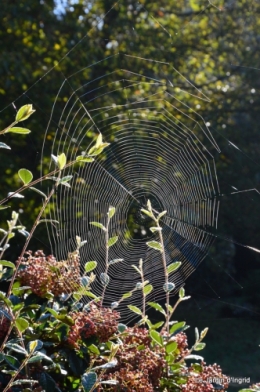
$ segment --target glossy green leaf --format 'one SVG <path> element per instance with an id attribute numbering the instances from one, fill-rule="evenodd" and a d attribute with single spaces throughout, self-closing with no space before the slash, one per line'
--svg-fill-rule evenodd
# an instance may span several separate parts
<path id="1" fill-rule="evenodd" d="M 114 216 L 116 210 L 115 207 L 109 207 L 108 216 L 110 219 Z"/>
<path id="2" fill-rule="evenodd" d="M 9 261 L 4 260 L 0 260 L 0 265 L 14 269 L 15 269 L 15 264 Z"/>
<path id="3" fill-rule="evenodd" d="M 18 171 L 18 175 L 21 180 L 24 184 L 25 185 L 29 184 L 32 180 L 33 179 L 33 175 L 32 175 L 31 171 L 28 170 L 23 168 Z"/>
<path id="4" fill-rule="evenodd" d="M 6 205 L 1 205 L 0 208 L 0 210 L 3 210 L 9 208 L 11 207 Z"/>
<path id="5" fill-rule="evenodd" d="M 87 372 L 89 373 L 85 373 L 82 377 L 81 380 L 84 392 L 90 392 L 95 385 L 97 380 L 97 374 L 94 372 Z"/>
<path id="6" fill-rule="evenodd" d="M 23 121 L 29 118 L 35 111 L 33 108 L 32 104 L 25 104 L 27 105 L 23 105 L 18 111 L 16 115 L 15 120 L 18 122 Z"/>
<path id="7" fill-rule="evenodd" d="M 90 261 L 86 263 L 85 266 L 85 271 L 86 273 L 90 272 L 96 268 L 97 264 L 97 262 L 95 261 Z"/>
<path id="8" fill-rule="evenodd" d="M 53 360 L 52 359 L 43 353 L 41 352 L 35 352 L 35 355 L 31 356 L 29 360 L 28 359 L 28 363 L 33 363 L 38 362 L 44 360 L 48 362 L 51 362 L 52 364 Z"/>
<path id="9" fill-rule="evenodd" d="M 8 349 L 13 351 L 24 355 L 28 355 L 28 353 L 23 347 L 16 343 L 13 343 L 7 342 L 5 345 Z"/>
<path id="10" fill-rule="evenodd" d="M 61 170 L 65 167 L 67 160 L 65 153 L 63 153 L 57 156 L 57 164 L 60 170 Z"/>
<path id="11" fill-rule="evenodd" d="M 6 144 L 2 142 L 0 142 L 0 148 L 8 149 L 11 150 L 11 148 Z"/>
<path id="12" fill-rule="evenodd" d="M 114 245 L 118 240 L 118 236 L 114 236 L 114 237 L 109 238 L 108 242 L 107 246 L 108 244 L 108 247 L 110 247 Z"/>
<path id="13" fill-rule="evenodd" d="M 206 345 L 206 343 L 197 343 L 194 348 L 195 351 L 199 351 L 203 349 L 204 349 L 204 348 Z"/>
<path id="14" fill-rule="evenodd" d="M 56 389 L 56 383 L 54 380 L 48 373 L 42 372 L 39 379 L 39 383 L 44 390 L 46 392 L 54 392 Z"/>
<path id="15" fill-rule="evenodd" d="M 27 346 L 29 352 L 31 353 L 37 350 L 40 350 L 42 348 L 43 344 L 43 342 L 39 340 L 35 340 L 30 342 L 29 342 Z"/>
<path id="16" fill-rule="evenodd" d="M 150 241 L 146 243 L 148 246 L 149 247 L 157 250 L 161 252 L 162 252 L 162 246 L 159 242 L 155 241 Z"/>
<path id="17" fill-rule="evenodd" d="M 178 347 L 178 345 L 176 341 L 171 341 L 167 343 L 165 347 L 165 350 L 167 354 L 169 354 L 175 351 L 176 351 L 176 350 Z"/>
<path id="18" fill-rule="evenodd" d="M 177 270 L 180 266 L 182 263 L 180 262 L 175 262 L 173 263 L 168 266 L 167 265 L 167 270 L 168 274 L 172 273 L 172 272 Z"/>
<path id="19" fill-rule="evenodd" d="M 7 133 L 25 134 L 29 134 L 31 131 L 29 129 L 18 127 L 11 127 L 13 128 L 9 128 L 6 132 Z"/>
<path id="20" fill-rule="evenodd" d="M 165 311 L 161 305 L 157 303 L 153 302 L 148 302 L 147 304 L 153 308 L 160 312 L 164 315 L 166 315 Z"/>
<path id="21" fill-rule="evenodd" d="M 128 305 L 128 308 L 135 313 L 139 315 L 142 315 L 142 311 L 137 307 L 132 305 Z"/>
<path id="22" fill-rule="evenodd" d="M 18 370 L 21 364 L 20 363 L 17 358 L 14 357 L 10 355 L 4 355 L 4 359 L 6 363 L 8 363 L 9 366 L 13 369 Z"/>
<path id="23" fill-rule="evenodd" d="M 100 352 L 97 346 L 93 344 L 92 343 L 89 347 L 88 345 L 88 350 L 97 355 L 101 354 L 100 353 Z"/>
<path id="24" fill-rule="evenodd" d="M 151 329 L 149 333 L 151 338 L 152 338 L 152 340 L 161 346 L 163 346 L 163 339 L 159 332 L 153 329 Z"/>
<path id="25" fill-rule="evenodd" d="M 170 329 L 170 333 L 172 337 L 173 336 L 182 331 L 183 331 L 184 326 L 185 328 L 186 322 L 184 321 L 182 322 L 178 322 L 172 325 Z"/>
<path id="26" fill-rule="evenodd" d="M 143 294 L 146 295 L 150 294 L 153 289 L 153 286 L 150 284 L 146 285 L 143 289 Z"/>
<path id="27" fill-rule="evenodd" d="M 132 292 L 127 292 L 123 294 L 122 299 L 124 299 L 128 298 L 132 296 Z"/>
<path id="28" fill-rule="evenodd" d="M 82 155 L 83 156 L 80 156 L 76 157 L 76 161 L 78 161 L 88 163 L 92 163 L 94 160 L 95 159 L 91 157 L 87 157 Z"/>
<path id="29" fill-rule="evenodd" d="M 101 273 L 100 276 L 100 280 L 103 286 L 107 286 L 109 283 L 110 279 L 109 275 L 105 273 Z"/>
<path id="30" fill-rule="evenodd" d="M 180 299 L 184 298 L 185 294 L 185 290 L 182 286 L 181 289 L 179 291 L 179 298 L 182 298 Z"/>
<path id="31" fill-rule="evenodd" d="M 27 320 L 21 317 L 20 317 L 15 320 L 15 325 L 19 331 L 20 332 L 22 333 L 23 332 L 29 327 L 29 324 Z"/>
<path id="32" fill-rule="evenodd" d="M 97 227 L 102 229 L 102 230 L 106 231 L 106 229 L 104 225 L 98 222 L 90 222 L 90 224 Z"/>

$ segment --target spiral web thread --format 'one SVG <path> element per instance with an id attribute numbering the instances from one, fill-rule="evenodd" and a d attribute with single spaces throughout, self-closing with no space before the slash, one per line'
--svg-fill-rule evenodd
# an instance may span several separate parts
<path id="1" fill-rule="evenodd" d="M 95 80 L 84 84 L 67 96 L 68 91 L 65 87 L 73 85 L 73 76 L 64 82 L 58 94 L 59 102 L 66 98 L 56 135 L 58 142 L 58 149 L 54 154 L 66 153 L 68 160 L 73 160 L 89 147 L 85 143 L 86 136 L 102 133 L 104 141 L 112 143 L 91 163 L 68 169 L 65 175 L 74 175 L 70 182 L 71 188 L 60 187 L 56 200 L 56 207 L 51 218 L 60 222 L 57 231 L 53 228 L 49 238 L 53 242 L 54 252 L 59 260 L 66 260 L 69 252 L 76 249 L 76 235 L 88 243 L 80 249 L 80 255 L 83 275 L 85 263 L 90 260 L 97 260 L 96 278 L 91 287 L 95 295 L 101 295 L 103 288 L 99 278 L 101 273 L 105 271 L 105 234 L 100 228 L 94 227 L 89 223 L 96 220 L 106 226 L 108 208 L 112 205 L 117 209 L 109 227 L 109 237 L 119 235 L 118 243 L 109 248 L 109 260 L 124 259 L 118 263 L 110 266 L 108 272 L 110 282 L 106 290 L 104 304 L 108 306 L 121 298 L 123 294 L 132 290 L 140 280 L 140 276 L 131 265 L 139 265 L 139 258 L 143 259 L 145 279 L 153 285 L 153 291 L 147 296 L 147 300 L 158 300 L 166 296 L 163 290 L 164 276 L 160 252 L 147 246 L 147 240 L 158 240 L 158 234 L 152 234 L 141 211 L 149 198 L 156 212 L 168 211 L 161 222 L 167 265 L 175 261 L 182 261 L 181 267 L 168 279 L 176 285 L 174 294 L 205 257 L 214 237 L 213 234 L 217 226 L 219 189 L 214 160 L 205 143 L 199 141 L 204 139 L 211 148 L 218 149 L 210 132 L 202 118 L 186 106 L 176 95 L 176 89 L 164 81 L 156 80 L 140 74 L 121 69 L 110 74 L 100 76 L 97 84 Z M 129 311 L 125 305 L 129 302 L 133 305 L 140 306 L 142 299 L 141 291 L 136 291 L 130 299 L 121 303 L 119 307 L 122 317 L 129 317 Z M 117 106 L 112 97 L 117 91 L 125 95 L 125 104 Z M 137 63 L 139 70 L 146 60 L 131 56 Z M 135 98 L 135 91 L 142 91 L 142 98 Z M 88 109 L 89 102 L 94 100 L 94 109 Z"/>
<path id="2" fill-rule="evenodd" d="M 162 55 L 170 59 L 171 51 L 153 47 L 153 58 L 142 58 L 139 51 L 128 46 L 126 54 L 118 53 L 92 62 L 88 58 L 82 68 L 69 75 L 63 74 L 62 65 L 76 56 L 80 64 L 88 55 L 84 51 L 84 43 L 95 36 L 88 33 L 61 58 L 54 67 L 47 72 L 14 102 L 17 107 L 30 100 L 38 110 L 37 101 L 33 94 L 39 83 L 44 83 L 51 76 L 60 79 L 60 86 L 48 120 L 42 154 L 43 167 L 49 155 L 49 139 L 52 144 L 52 152 L 55 156 L 64 152 L 70 162 L 91 147 L 90 141 L 95 139 L 102 132 L 104 142 L 111 143 L 93 163 L 78 164 L 65 170 L 63 175 L 72 175 L 71 188 L 59 186 L 54 199 L 54 209 L 50 208 L 50 218 L 59 222 L 59 225 L 47 225 L 52 251 L 58 260 L 69 260 L 68 253 L 76 250 L 76 236 L 87 242 L 80 250 L 81 272 L 84 276 L 84 264 L 91 260 L 97 260 L 96 279 L 91 285 L 93 293 L 100 295 L 103 290 L 99 275 L 105 270 L 105 236 L 103 231 L 91 225 L 91 221 L 98 221 L 105 225 L 109 207 L 114 206 L 117 210 L 109 225 L 109 236 L 119 235 L 118 242 L 109 249 L 109 260 L 120 258 L 122 261 L 109 267 L 110 282 L 105 293 L 104 305 L 110 306 L 111 302 L 118 301 L 124 293 L 133 290 L 140 278 L 132 265 L 138 266 L 139 258 L 143 259 L 145 279 L 149 280 L 155 289 L 147 296 L 147 300 L 155 301 L 165 298 L 163 268 L 159 252 L 147 246 L 146 241 L 158 240 L 158 236 L 149 230 L 151 223 L 141 212 L 150 198 L 154 211 L 168 211 L 161 221 L 167 264 L 180 260 L 183 265 L 168 279 L 177 286 L 171 294 L 175 295 L 187 278 L 198 266 L 208 253 L 216 234 L 220 199 L 222 195 L 219 188 L 214 158 L 220 150 L 203 118 L 196 111 L 198 99 L 210 103 L 209 98 L 197 88 L 169 62 L 158 61 Z M 173 46 L 171 34 L 137 1 L 136 7 L 147 15 L 147 23 L 154 28 L 155 34 L 163 32 Z M 130 303 L 141 307 L 141 291 L 135 291 L 132 297 L 120 303 L 119 310 L 123 319 L 131 319 L 132 315 L 126 305 Z M 138 25 L 132 18 L 129 22 L 133 27 L 132 41 L 138 40 Z M 103 24 L 102 16 L 93 28 L 99 34 L 95 26 Z M 68 291 L 76 283 L 67 281 Z M 125 5 L 118 0 L 109 12 L 116 6 Z M 229 145 L 239 151 L 238 147 L 226 139 Z M 231 193 L 256 191 L 255 188 Z M 205 11 L 215 6 L 208 2 Z M 157 76 L 153 69 L 159 70 Z"/>

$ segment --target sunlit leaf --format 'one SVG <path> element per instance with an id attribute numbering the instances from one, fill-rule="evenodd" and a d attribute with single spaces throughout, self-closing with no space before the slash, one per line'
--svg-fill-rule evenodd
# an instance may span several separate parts
<path id="1" fill-rule="evenodd" d="M 146 243 L 148 246 L 149 247 L 160 251 L 161 253 L 162 251 L 162 246 L 159 242 L 155 241 L 150 241 Z"/>
<path id="2" fill-rule="evenodd" d="M 153 290 L 153 286 L 150 284 L 146 285 L 143 289 L 143 293 L 144 295 L 148 295 Z"/>
<path id="3" fill-rule="evenodd" d="M 161 305 L 157 303 L 153 302 L 148 302 L 148 305 L 152 307 L 163 314 L 164 315 L 166 315 L 165 311 Z"/>
<path id="4" fill-rule="evenodd" d="M 76 161 L 84 162 L 86 163 L 90 163 L 94 161 L 94 158 L 90 157 L 88 157 L 81 155 L 83 156 L 80 156 L 76 157 Z"/>
<path id="5" fill-rule="evenodd" d="M 106 231 L 106 229 L 104 225 L 98 222 L 90 222 L 91 225 L 98 227 L 105 231 Z"/>
<path id="6" fill-rule="evenodd" d="M 29 129 L 18 127 L 11 127 L 13 128 L 9 128 L 6 132 L 7 133 L 25 134 L 29 134 L 31 131 Z"/>
<path id="7" fill-rule="evenodd" d="M 86 263 L 85 266 L 85 271 L 86 273 L 90 272 L 96 268 L 97 264 L 97 262 L 95 261 L 90 261 Z"/>
<path id="8" fill-rule="evenodd" d="M 178 347 L 177 342 L 175 341 L 171 341 L 167 343 L 165 347 L 165 350 L 167 354 L 169 354 L 175 351 Z"/>
<path id="9" fill-rule="evenodd" d="M 43 192 L 38 189 L 34 187 L 30 187 L 27 189 L 30 189 L 34 191 L 35 192 L 36 192 L 42 196 L 46 199 L 47 199 L 47 197 Z"/>
<path id="10" fill-rule="evenodd" d="M 15 264 L 9 261 L 4 260 L 0 260 L 0 265 L 2 265 L 6 267 L 8 267 L 14 269 L 15 269 Z"/>
<path id="11" fill-rule="evenodd" d="M 110 247 L 116 243 L 118 239 L 118 236 L 114 236 L 114 237 L 109 238 L 108 242 L 107 246 L 108 244 L 108 247 Z"/>
<path id="12" fill-rule="evenodd" d="M 137 307 L 132 305 L 128 305 L 128 308 L 135 313 L 139 315 L 142 315 L 142 311 Z"/>
<path id="13" fill-rule="evenodd" d="M 175 262 L 173 263 L 168 266 L 167 265 L 167 270 L 168 274 L 172 273 L 172 272 L 177 270 L 180 266 L 182 263 L 180 262 Z"/>
<path id="14" fill-rule="evenodd" d="M 163 346 L 163 339 L 159 332 L 153 329 L 151 329 L 150 332 L 149 332 L 152 339 L 154 341 L 161 346 Z"/>
<path id="15" fill-rule="evenodd" d="M 32 181 L 33 177 L 32 172 L 28 170 L 23 168 L 22 170 L 21 168 L 18 172 L 19 177 L 24 184 L 25 185 L 26 185 Z"/>
<path id="16" fill-rule="evenodd" d="M 121 262 L 125 259 L 112 259 L 114 260 L 110 260 L 108 264 L 110 265 L 120 262 Z"/>
<path id="17" fill-rule="evenodd" d="M 57 160 L 57 164 L 60 170 L 62 170 L 66 164 L 67 160 L 65 153 L 61 153 L 63 154 L 58 155 Z"/>
<path id="18" fill-rule="evenodd" d="M 23 121 L 29 118 L 35 111 L 33 108 L 32 104 L 27 104 L 23 106 L 22 106 L 18 111 L 16 115 L 15 120 L 18 122 Z"/>
<path id="19" fill-rule="evenodd" d="M 6 144 L 2 142 L 0 142 L 0 148 L 8 149 L 11 150 L 11 148 Z"/>
<path id="20" fill-rule="evenodd" d="M 9 192 L 8 195 L 8 197 L 24 198 L 24 196 L 22 194 L 13 192 Z"/>
<path id="21" fill-rule="evenodd" d="M 110 219 L 114 216 L 116 210 L 115 207 L 109 207 L 108 216 Z"/>
<path id="22" fill-rule="evenodd" d="M 29 327 L 29 324 L 27 320 L 21 317 L 20 317 L 15 320 L 15 325 L 19 331 L 20 332 L 22 333 L 23 332 Z"/>

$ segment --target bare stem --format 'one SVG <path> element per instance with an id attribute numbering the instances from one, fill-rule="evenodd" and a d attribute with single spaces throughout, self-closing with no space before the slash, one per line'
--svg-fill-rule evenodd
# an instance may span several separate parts
<path id="1" fill-rule="evenodd" d="M 109 216 L 108 216 L 106 228 L 105 237 L 106 248 L 105 259 L 105 274 L 107 274 L 109 266 L 108 264 L 109 260 L 109 248 L 108 244 L 109 238 L 109 226 L 110 220 Z M 106 289 L 106 285 L 105 284 L 102 292 L 101 301 L 101 306 L 102 306 L 105 294 Z"/>
<path id="2" fill-rule="evenodd" d="M 166 261 L 164 243 L 161 228 L 159 224 L 159 222 L 157 219 L 157 224 L 161 246 L 162 248 L 161 252 L 162 254 L 162 259 L 164 271 L 165 283 L 166 289 L 168 286 L 169 281 L 168 278 L 167 263 Z M 169 333 L 169 323 L 170 319 L 169 302 L 169 291 L 166 291 L 166 328 L 168 335 Z"/>

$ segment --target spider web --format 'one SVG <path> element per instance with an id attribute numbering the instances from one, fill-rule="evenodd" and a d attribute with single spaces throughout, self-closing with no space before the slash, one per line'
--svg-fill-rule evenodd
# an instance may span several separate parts
<path id="1" fill-rule="evenodd" d="M 243 191 L 248 195 L 258 192 L 253 186 L 244 190 L 229 189 L 231 185 L 219 187 L 215 161 L 223 150 L 215 140 L 218 135 L 200 113 L 198 101 L 206 102 L 210 107 L 210 97 L 186 76 L 182 75 L 172 62 L 160 61 L 169 50 L 156 46 L 150 58 L 143 58 L 140 49 L 127 48 L 126 53 L 119 52 L 93 61 L 85 58 L 84 45 L 91 35 L 87 33 L 61 60 L 19 98 L 15 102 L 16 106 L 29 99 L 37 106 L 34 88 L 48 78 L 59 78 L 60 86 L 51 109 L 51 117 L 47 111 L 48 121 L 42 155 L 43 166 L 50 151 L 56 156 L 64 151 L 69 162 L 91 147 L 90 141 L 101 133 L 105 142 L 111 143 L 93 163 L 69 168 L 65 174 L 74 176 L 70 182 L 71 188 L 59 187 L 55 198 L 54 209 L 50 211 L 50 218 L 59 222 L 58 226 L 48 226 L 50 242 L 53 253 L 61 260 L 66 260 L 69 252 L 76 249 L 76 235 L 88 243 L 80 249 L 83 275 L 85 261 L 97 260 L 97 278 L 91 287 L 98 296 L 103 290 L 99 277 L 105 268 L 105 241 L 103 231 L 90 225 L 91 220 L 106 223 L 108 207 L 114 206 L 116 211 L 109 228 L 110 236 L 119 235 L 119 241 L 109 249 L 109 260 L 122 257 L 123 261 L 109 267 L 110 282 L 107 288 L 104 304 L 109 305 L 120 298 L 123 293 L 133 289 L 140 278 L 131 265 L 138 265 L 140 257 L 144 260 L 145 276 L 155 288 L 147 300 L 157 300 L 164 298 L 163 285 L 163 270 L 158 251 L 147 248 L 146 241 L 159 239 L 149 230 L 152 224 L 141 212 L 150 198 L 155 211 L 167 211 L 162 223 L 167 263 L 182 261 L 180 269 L 169 277 L 176 286 L 173 296 L 209 253 L 214 239 L 221 238 L 217 230 L 220 200 L 226 195 L 231 198 Z M 168 37 L 172 37 L 167 29 L 147 11 L 140 2 L 135 7 L 143 10 L 150 25 L 154 26 L 155 35 L 158 31 Z M 142 293 L 136 291 L 130 299 L 121 303 L 119 309 L 124 319 L 131 317 L 126 306 L 128 302 L 140 306 Z M 79 58 L 79 68 L 72 73 L 64 72 L 62 65 L 75 58 Z M 138 23 L 131 18 L 132 41 L 138 43 Z M 94 31 L 102 30 L 104 15 L 95 22 Z M 223 141 L 239 154 L 242 150 L 224 137 Z M 212 2 L 206 4 L 205 11 L 211 10 L 220 11 Z M 223 235 L 224 240 L 236 243 L 231 237 Z M 124 2 L 117 2 L 114 6 L 122 6 Z M 106 43 L 114 46 L 116 52 L 116 42 Z M 105 64 L 108 72 L 103 72 Z M 247 246 L 254 250 L 256 246 Z"/>

